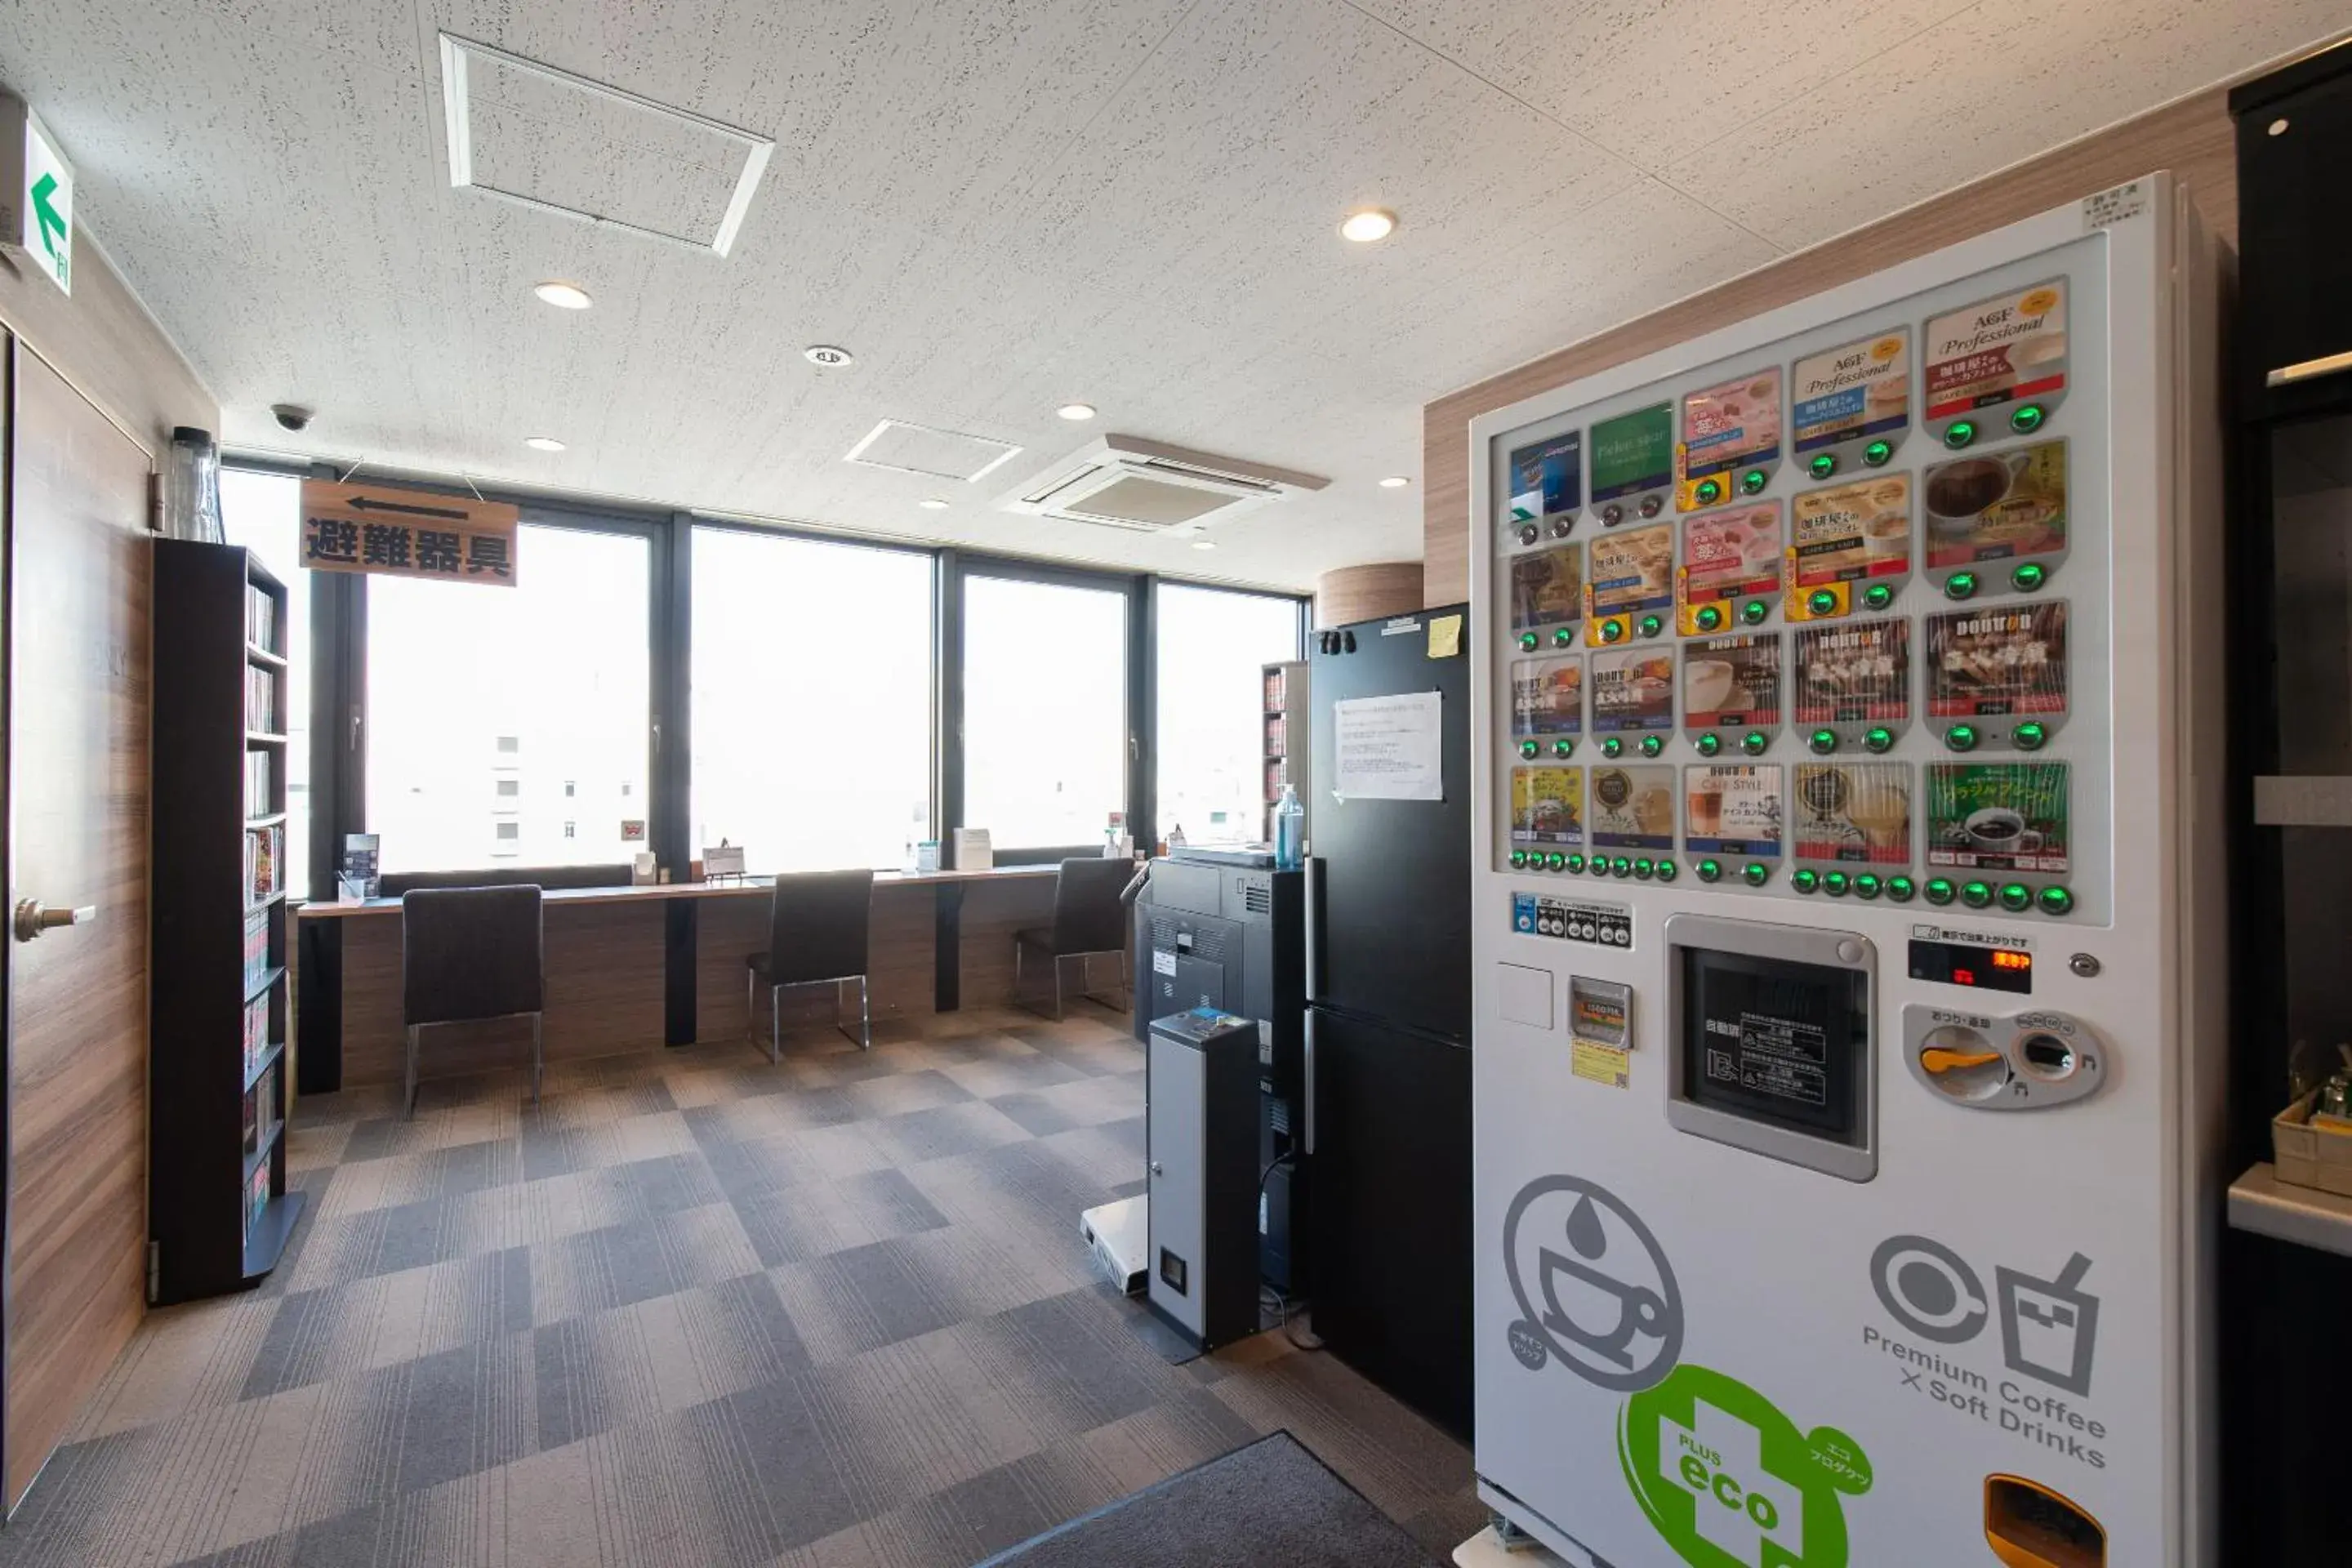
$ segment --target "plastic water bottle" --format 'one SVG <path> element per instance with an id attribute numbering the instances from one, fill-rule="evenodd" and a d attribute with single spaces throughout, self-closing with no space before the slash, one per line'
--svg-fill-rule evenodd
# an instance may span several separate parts
<path id="1" fill-rule="evenodd" d="M 1286 783 L 1276 811 L 1276 860 L 1277 868 L 1284 870 L 1298 870 L 1303 863 L 1303 840 L 1305 811 L 1291 784 Z"/>

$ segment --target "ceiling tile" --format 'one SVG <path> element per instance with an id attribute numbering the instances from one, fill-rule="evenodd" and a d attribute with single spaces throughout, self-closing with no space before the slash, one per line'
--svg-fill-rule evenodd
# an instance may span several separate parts
<path id="1" fill-rule="evenodd" d="M 2032 0 L 1985 1 L 1707 145 L 1664 172 L 1664 179 L 1788 247 L 1805 245 L 1863 224 L 2298 48 L 2344 26 L 2343 0 L 2268 0 L 2261 5 L 2216 6 L 2202 0 L 2152 0 L 2129 7 Z"/>
<path id="2" fill-rule="evenodd" d="M 1724 0 L 1599 0 L 1554 7 L 1532 7 L 1507 0 L 1459 6 L 1433 0 L 1356 0 L 1359 4 L 1625 159 L 1654 172 L 1702 145 L 1719 141 L 1806 91 L 1972 5 L 1975 0 L 1784 0 L 1778 5 L 1726 4 Z"/>

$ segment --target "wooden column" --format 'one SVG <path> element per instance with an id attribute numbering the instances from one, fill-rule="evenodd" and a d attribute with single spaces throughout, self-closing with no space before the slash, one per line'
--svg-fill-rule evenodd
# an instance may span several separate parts
<path id="1" fill-rule="evenodd" d="M 1420 562 L 1397 562 L 1339 568 L 1325 574 L 1317 581 L 1314 617 L 1318 627 L 1339 626 L 1367 619 L 1413 612 L 1423 606 L 1423 571 Z"/>

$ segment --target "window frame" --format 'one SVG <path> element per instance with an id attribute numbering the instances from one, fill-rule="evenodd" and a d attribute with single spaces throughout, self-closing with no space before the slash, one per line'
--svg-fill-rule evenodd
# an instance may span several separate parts
<path id="1" fill-rule="evenodd" d="M 1287 661 L 1302 661 L 1306 658 L 1311 618 L 1311 599 L 1305 595 L 1221 584 L 1202 583 L 1167 576 L 1154 576 L 1151 584 L 1153 602 L 1150 633 L 1155 670 L 1152 729 L 1144 751 L 1150 761 L 1150 787 L 1155 813 L 1160 752 L 1157 696 L 1157 658 L 1159 637 L 1159 592 L 1165 587 L 1178 587 L 1188 591 L 1217 593 L 1235 596 L 1290 602 L 1294 611 L 1292 649 Z M 1157 846 L 1157 831 L 1148 844 Z M 1262 724 L 1263 711 L 1256 715 Z M 1139 837 L 1139 844 L 1147 842 Z"/>
<path id="2" fill-rule="evenodd" d="M 936 825 L 943 821 L 940 766 L 942 716 L 940 597 L 949 551 L 935 547 L 849 533 L 754 522 L 740 519 L 696 513 L 679 513 L 677 531 L 689 540 L 677 567 L 681 599 L 691 595 L 691 536 L 703 531 L 719 531 L 871 550 L 922 558 L 929 563 L 929 602 L 925 623 L 929 640 L 926 725 L 929 753 L 927 767 L 927 820 Z M 678 713 L 691 717 L 692 615 L 684 614 L 677 643 Z M 677 809 L 682 837 L 691 834 L 692 788 L 690 746 L 680 745 Z M 697 847 L 684 852 L 690 857 L 700 853 Z M 936 828 L 945 845 L 945 828 Z"/>
<path id="3" fill-rule="evenodd" d="M 965 826 L 963 793 L 963 589 L 969 578 L 984 577 L 1117 593 L 1126 601 L 1125 812 L 1135 843 L 1147 850 L 1156 843 L 1158 593 L 1163 584 L 1288 601 L 1297 605 L 1298 658 L 1304 658 L 1312 605 L 1309 595 L 1141 571 L 1129 572 L 837 531 L 768 523 L 731 516 L 518 493 L 402 474 L 396 482 L 429 493 L 506 501 L 519 506 L 521 523 L 640 537 L 648 547 L 647 844 L 667 876 L 682 881 L 698 847 L 691 843 L 691 747 L 692 548 L 697 532 L 707 528 L 927 556 L 931 561 L 929 748 L 930 812 L 946 856 L 951 857 L 952 830 Z M 340 846 L 347 834 L 366 831 L 365 771 L 368 578 L 362 574 L 315 574 L 310 585 L 311 732 L 310 899 L 332 902 Z M 551 889 L 627 886 L 632 866 L 530 867 L 496 863 L 457 871 L 387 876 L 386 893 L 425 887 L 535 883 Z M 340 482 L 349 476 L 334 465 L 290 463 L 232 453 L 227 465 L 245 471 Z M 1025 865 L 1099 855 L 1100 842 L 997 850 L 998 865 Z"/>

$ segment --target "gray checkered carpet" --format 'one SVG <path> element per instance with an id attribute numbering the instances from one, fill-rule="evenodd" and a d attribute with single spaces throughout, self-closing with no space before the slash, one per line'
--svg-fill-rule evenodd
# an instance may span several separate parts
<path id="1" fill-rule="evenodd" d="M 0 1564 L 513 1568 L 529 1565 L 958 1568 L 1276 1429 L 1286 1429 L 1440 1557 L 1480 1525 L 1466 1452 L 1338 1363 L 1269 1334 L 1173 1368 L 1135 1331 L 1135 1308 L 1097 1279 L 1074 1229 L 1079 1209 L 1140 1188 L 1142 1057 L 1122 1023 L 1099 1010 L 1055 1026 L 1024 1014 L 961 1014 L 887 1028 L 863 1055 L 828 1031 L 798 1037 L 781 1068 L 739 1041 L 550 1068 L 543 1107 L 530 1109 L 514 1073 L 428 1082 L 412 1122 L 387 1089 L 304 1100 L 289 1132 L 289 1168 L 311 1207 L 279 1272 L 257 1293 L 152 1313 L 0 1540 Z"/>

